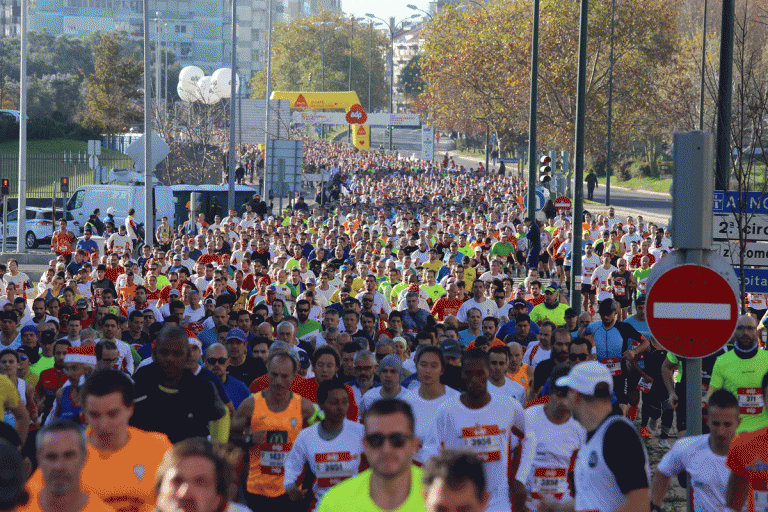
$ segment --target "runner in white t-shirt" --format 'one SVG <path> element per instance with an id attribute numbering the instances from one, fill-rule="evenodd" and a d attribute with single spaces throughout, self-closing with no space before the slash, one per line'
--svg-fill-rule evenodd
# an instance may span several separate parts
<path id="1" fill-rule="evenodd" d="M 488 350 L 490 367 L 489 375 L 488 390 L 490 393 L 517 400 L 523 406 L 525 406 L 526 390 L 522 385 L 506 376 L 509 366 L 510 352 L 506 345 L 492 347 Z"/>
<path id="2" fill-rule="evenodd" d="M 726 464 L 730 444 L 735 435 L 740 422 L 738 401 L 734 395 L 726 390 L 720 389 L 711 395 L 707 404 L 707 423 L 710 429 L 709 434 L 683 438 L 677 441 L 669 452 L 665 454 L 659 463 L 651 485 L 651 505 L 659 505 L 663 502 L 671 479 L 684 471 L 689 473 L 693 484 L 693 512 L 726 510 L 726 493 L 729 477 L 731 473 Z"/>
<path id="3" fill-rule="evenodd" d="M 591 283 L 592 276 L 596 268 L 600 266 L 600 259 L 593 251 L 593 241 L 587 241 L 585 245 L 585 254 L 582 259 L 582 279 L 581 283 L 582 299 L 582 307 L 584 311 L 590 311 L 594 316 L 594 309 L 596 292 Z"/>
<path id="4" fill-rule="evenodd" d="M 552 322 L 546 321 L 541 324 L 539 335 L 539 341 L 531 342 L 527 347 L 522 362 L 534 368 L 541 362 L 550 358 L 551 354 L 552 338 L 552 333 L 556 327 Z"/>
<path id="5" fill-rule="evenodd" d="M 446 363 L 441 348 L 429 345 L 422 345 L 416 353 L 415 359 L 418 384 L 417 388 L 411 388 L 406 400 L 412 407 L 416 421 L 415 433 L 420 440 L 422 446 L 414 457 L 414 461 L 420 464 L 425 464 L 423 444 L 433 428 L 438 411 L 443 403 L 459 395 L 458 391 L 441 383 L 440 378 L 443 374 Z"/>
<path id="6" fill-rule="evenodd" d="M 512 399 L 489 393 L 487 387 L 489 372 L 488 354 L 481 349 L 473 349 L 466 352 L 462 359 L 462 373 L 467 391 L 458 396 L 445 401 L 438 412 L 434 428 L 430 433 L 425 448 L 426 454 L 435 454 L 443 447 L 470 450 L 485 462 L 487 483 L 487 490 L 490 495 L 488 511 L 520 510 L 524 503 L 517 503 L 514 509 L 510 501 L 510 475 L 517 473 L 517 467 L 513 467 L 512 461 L 516 459 L 512 452 L 520 450 L 520 441 L 524 438 L 525 426 L 524 412 L 519 403 Z M 521 482 L 512 479 L 512 485 L 515 490 L 524 487 Z"/>
<path id="7" fill-rule="evenodd" d="M 590 280 L 590 282 L 596 291 L 598 304 L 599 303 L 608 298 L 612 298 L 612 293 L 609 281 L 612 273 L 619 270 L 611 264 L 611 253 L 607 251 L 603 253 L 602 258 L 603 264 L 595 269 Z"/>
<path id="8" fill-rule="evenodd" d="M 576 456 L 586 440 L 586 430 L 572 418 L 567 401 L 568 388 L 553 387 L 554 381 L 568 373 L 569 367 L 562 364 L 554 369 L 550 378 L 550 388 L 549 401 L 545 404 L 532 405 L 525 412 L 526 430 L 520 466 L 516 477 L 520 481 L 525 482 L 527 494 L 533 501 L 528 503 L 529 509 L 534 512 L 538 509 L 539 500 L 546 497 L 562 502 L 570 502 L 573 498 L 573 489 L 570 484 L 569 473 L 572 473 Z"/>
<path id="9" fill-rule="evenodd" d="M 386 398 L 395 398 L 407 401 L 407 399 L 411 392 L 400 384 L 402 377 L 402 363 L 399 357 L 395 354 L 388 354 L 379 363 L 381 386 L 370 389 L 363 395 L 359 407 L 359 417 L 361 422 L 365 411 L 374 401 Z"/>
<path id="10" fill-rule="evenodd" d="M 346 419 L 349 407 L 348 393 L 343 383 L 336 378 L 320 383 L 317 394 L 318 402 L 325 416 L 321 422 L 304 429 L 299 433 L 285 460 L 283 485 L 290 499 L 302 499 L 308 490 L 297 487 L 296 483 L 303 471 L 306 463 L 315 477 L 312 489 L 315 499 L 311 510 L 316 510 L 316 505 L 330 488 L 348 478 L 356 476 L 360 472 L 364 431 L 363 425 Z"/>

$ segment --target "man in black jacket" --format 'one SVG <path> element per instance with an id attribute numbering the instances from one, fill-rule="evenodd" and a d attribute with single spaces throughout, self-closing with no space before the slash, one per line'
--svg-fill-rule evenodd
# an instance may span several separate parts
<path id="1" fill-rule="evenodd" d="M 206 437 L 210 434 L 216 438 L 219 420 L 225 417 L 226 412 L 225 407 L 212 384 L 195 376 L 186 367 L 189 351 L 189 343 L 187 334 L 183 329 L 173 326 L 167 326 L 160 331 L 153 353 L 153 363 L 139 369 L 134 375 L 136 389 L 135 412 L 129 424 L 144 430 L 165 433 L 173 444 L 189 437 Z M 215 422 L 214 427 L 209 431 L 209 422 Z"/>

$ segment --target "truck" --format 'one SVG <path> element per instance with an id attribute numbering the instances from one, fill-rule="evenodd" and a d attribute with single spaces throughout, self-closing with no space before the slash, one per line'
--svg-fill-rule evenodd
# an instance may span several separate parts
<path id="1" fill-rule="evenodd" d="M 96 208 L 100 209 L 100 219 L 104 218 L 109 207 L 114 208 L 116 227 L 124 223 L 130 209 L 135 209 L 134 220 L 138 223 L 145 223 L 145 230 L 151 229 L 154 231 L 160 223 L 163 216 L 168 217 L 170 223 L 175 226 L 175 199 L 171 188 L 166 186 L 153 186 L 153 209 L 155 213 L 154 226 L 146 222 L 144 216 L 144 203 L 145 191 L 143 185 L 126 185 L 98 184 L 81 186 L 72 195 L 67 203 L 67 210 L 79 224 L 81 234 L 85 224 Z"/>

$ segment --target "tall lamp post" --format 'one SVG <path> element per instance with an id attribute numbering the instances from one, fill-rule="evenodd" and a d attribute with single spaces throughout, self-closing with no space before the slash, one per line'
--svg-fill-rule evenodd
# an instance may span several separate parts
<path id="1" fill-rule="evenodd" d="M 349 64 L 348 73 L 348 91 L 352 91 L 351 83 L 352 79 L 353 48 L 354 36 L 355 22 L 362 21 L 366 18 L 359 18 L 352 16 L 350 19 L 351 23 L 350 34 Z M 348 136 L 349 144 L 352 145 L 352 138 L 351 125 L 349 125 L 348 130 Z M 342 32 L 344 31 L 344 27 L 336 27 L 336 30 Z"/>
<path id="2" fill-rule="evenodd" d="M 610 206 L 610 183 L 612 171 L 611 165 L 612 149 L 612 108 L 613 86 L 614 54 L 614 40 L 615 18 L 615 7 L 616 1 L 612 0 L 611 21 L 610 55 L 609 62 L 609 82 L 608 105 L 607 147 L 606 178 L 606 189 L 605 202 L 606 206 Z"/>
<path id="3" fill-rule="evenodd" d="M 394 17 L 390 17 L 389 22 L 370 13 L 365 13 L 368 18 L 379 20 L 384 23 L 387 27 L 390 33 L 391 46 L 390 47 L 390 80 L 389 103 L 389 111 L 390 117 L 393 112 L 393 96 L 395 84 L 394 83 L 394 40 L 398 32 L 397 33 L 398 28 L 402 30 L 407 25 L 411 23 L 410 19 L 419 18 L 421 15 L 415 14 L 401 21 L 396 23 Z M 388 125 L 389 135 L 389 150 L 393 150 L 393 129 L 392 125 Z"/>
<path id="4" fill-rule="evenodd" d="M 529 165 L 528 182 L 528 210 L 526 214 L 528 218 L 535 222 L 536 189 L 537 179 L 537 167 L 538 163 L 537 152 L 537 98 L 539 27 L 540 0 L 534 0 L 534 9 L 532 39 L 531 73 L 530 86 L 529 138 L 528 161 Z"/>
<path id="5" fill-rule="evenodd" d="M 319 22 L 313 22 L 312 25 L 320 27 L 321 47 L 321 58 L 322 72 L 321 76 L 322 84 L 322 92 L 325 92 L 325 49 L 326 35 L 323 28 L 333 22 L 327 21 L 321 21 Z M 325 130 L 325 125 L 322 125 L 322 129 L 321 136 L 324 140 Z M 311 28 L 307 26 L 301 26 L 305 30 L 311 30 Z"/>
<path id="6" fill-rule="evenodd" d="M 371 112 L 371 95 L 372 73 L 373 46 L 374 32 L 374 28 L 383 25 L 379 22 L 375 23 L 371 19 L 370 21 L 369 55 L 368 68 L 368 112 Z"/>

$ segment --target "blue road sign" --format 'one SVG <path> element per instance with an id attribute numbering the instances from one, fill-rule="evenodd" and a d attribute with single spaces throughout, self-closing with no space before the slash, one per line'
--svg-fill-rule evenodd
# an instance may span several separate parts
<path id="1" fill-rule="evenodd" d="M 713 213 L 730 213 L 739 212 L 739 195 L 737 191 L 727 191 L 715 190 L 714 195 Z M 746 193 L 745 197 L 746 213 L 759 214 L 768 214 L 768 194 L 762 194 L 759 192 L 751 191 Z"/>
<path id="2" fill-rule="evenodd" d="M 536 206 L 535 211 L 540 211 L 543 207 L 546 201 L 544 194 L 540 190 L 536 189 Z M 527 210 L 528 206 L 528 193 L 524 197 L 524 206 Z"/>
<path id="3" fill-rule="evenodd" d="M 745 267 L 745 291 L 748 293 L 768 293 L 768 268 L 761 268 Z M 734 267 L 737 278 L 740 278 L 740 271 L 739 267 Z"/>

